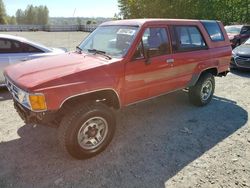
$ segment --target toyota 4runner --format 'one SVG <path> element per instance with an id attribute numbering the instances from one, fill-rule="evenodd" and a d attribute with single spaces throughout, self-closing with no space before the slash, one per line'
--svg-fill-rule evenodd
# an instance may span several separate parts
<path id="1" fill-rule="evenodd" d="M 126 106 L 174 91 L 186 88 L 188 89 L 191 103 L 198 106 L 204 106 L 210 102 L 214 93 L 215 83 L 214 76 L 226 76 L 228 70 L 232 52 L 229 39 L 221 22 L 214 21 L 161 19 L 137 19 L 106 22 L 102 24 L 93 32 L 77 47 L 76 51 L 52 57 L 33 60 L 10 66 L 4 72 L 7 86 L 13 97 L 15 109 L 26 123 L 34 123 L 52 125 L 57 125 L 59 134 L 59 140 L 65 151 L 74 157 L 80 159 L 91 157 L 104 150 L 110 142 L 114 134 L 116 122 L 114 111 Z"/>

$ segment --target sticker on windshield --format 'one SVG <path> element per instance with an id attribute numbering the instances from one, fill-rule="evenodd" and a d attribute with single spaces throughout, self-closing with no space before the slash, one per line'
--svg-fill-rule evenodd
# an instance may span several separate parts
<path id="1" fill-rule="evenodd" d="M 136 31 L 132 29 L 119 29 L 117 33 L 117 34 L 130 35 L 130 36 L 134 35 Z"/>

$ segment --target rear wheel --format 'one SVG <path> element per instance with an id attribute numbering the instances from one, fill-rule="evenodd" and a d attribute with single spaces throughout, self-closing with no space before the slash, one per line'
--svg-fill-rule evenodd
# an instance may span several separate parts
<path id="1" fill-rule="evenodd" d="M 205 73 L 201 75 L 195 86 L 189 88 L 189 98 L 191 102 L 192 103 L 197 106 L 203 106 L 209 103 L 211 100 L 212 99 L 215 87 L 215 83 L 214 76 L 210 73 Z"/>
<path id="2" fill-rule="evenodd" d="M 59 128 L 59 141 L 62 146 L 62 148 L 72 156 L 78 159 L 90 158 L 91 157 L 98 154 L 106 148 L 112 139 L 115 129 L 115 118 L 113 112 L 110 108 L 105 105 L 101 103 L 89 102 L 84 105 L 81 105 L 77 107 L 71 112 L 64 117 Z"/>

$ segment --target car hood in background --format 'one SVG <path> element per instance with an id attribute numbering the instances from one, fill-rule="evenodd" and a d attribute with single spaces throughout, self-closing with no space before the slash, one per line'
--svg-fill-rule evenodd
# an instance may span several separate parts
<path id="1" fill-rule="evenodd" d="M 67 53 L 55 56 L 40 58 L 28 61 L 23 62 L 15 65 L 10 66 L 5 69 L 5 74 L 12 80 L 19 85 L 27 89 L 46 82 L 55 79 L 61 78 L 65 76 L 71 75 L 78 72 L 90 69 L 104 65 L 109 64 L 112 60 L 107 60 L 104 58 L 97 55 L 96 56 L 76 53 Z"/>
<path id="2" fill-rule="evenodd" d="M 68 52 L 67 48 L 61 47 L 57 47 L 59 48 L 51 48 L 52 50 L 52 52 L 57 53 L 61 53 Z"/>
<path id="3" fill-rule="evenodd" d="M 246 57 L 250 57 L 250 45 L 244 44 L 243 44 L 239 46 L 233 50 L 234 53 L 239 56 Z"/>
<path id="4" fill-rule="evenodd" d="M 41 53 L 36 53 L 29 55 L 28 61 L 29 60 L 42 57 L 46 57 L 50 56 L 59 55 L 67 52 L 67 49 L 62 47 L 63 48 L 50 48 L 50 51 L 49 52 Z"/>

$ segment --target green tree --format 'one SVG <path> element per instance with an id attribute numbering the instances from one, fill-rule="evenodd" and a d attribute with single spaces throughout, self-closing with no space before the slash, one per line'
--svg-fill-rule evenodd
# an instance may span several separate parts
<path id="1" fill-rule="evenodd" d="M 2 0 L 0 0 L 0 24 L 6 24 L 7 23 L 6 16 L 7 16 L 6 13 L 5 6 Z"/>
<path id="2" fill-rule="evenodd" d="M 38 6 L 28 5 L 24 11 L 20 9 L 17 10 L 16 15 L 16 19 L 18 24 L 36 24 L 45 25 L 48 23 L 49 19 L 49 11 L 47 7 L 48 6 Z"/>
<path id="3" fill-rule="evenodd" d="M 44 5 L 43 14 L 43 20 L 42 24 L 44 24 L 44 25 L 48 23 L 49 21 L 49 10 L 46 5 L 45 7 Z"/>
<path id="4" fill-rule="evenodd" d="M 17 23 L 16 20 L 17 19 L 13 16 L 8 16 L 6 17 L 7 21 L 7 24 L 14 25 Z"/>
<path id="5" fill-rule="evenodd" d="M 23 24 L 24 22 L 25 17 L 24 12 L 20 9 L 19 8 L 16 12 L 16 20 L 18 24 Z"/>
<path id="6" fill-rule="evenodd" d="M 224 24 L 237 23 L 250 23 L 250 17 L 249 13 L 250 9 L 250 0 L 153 0 L 118 0 L 118 4 L 121 14 L 123 18 L 172 18 L 195 19 L 203 19 L 220 20 L 224 22 Z"/>

